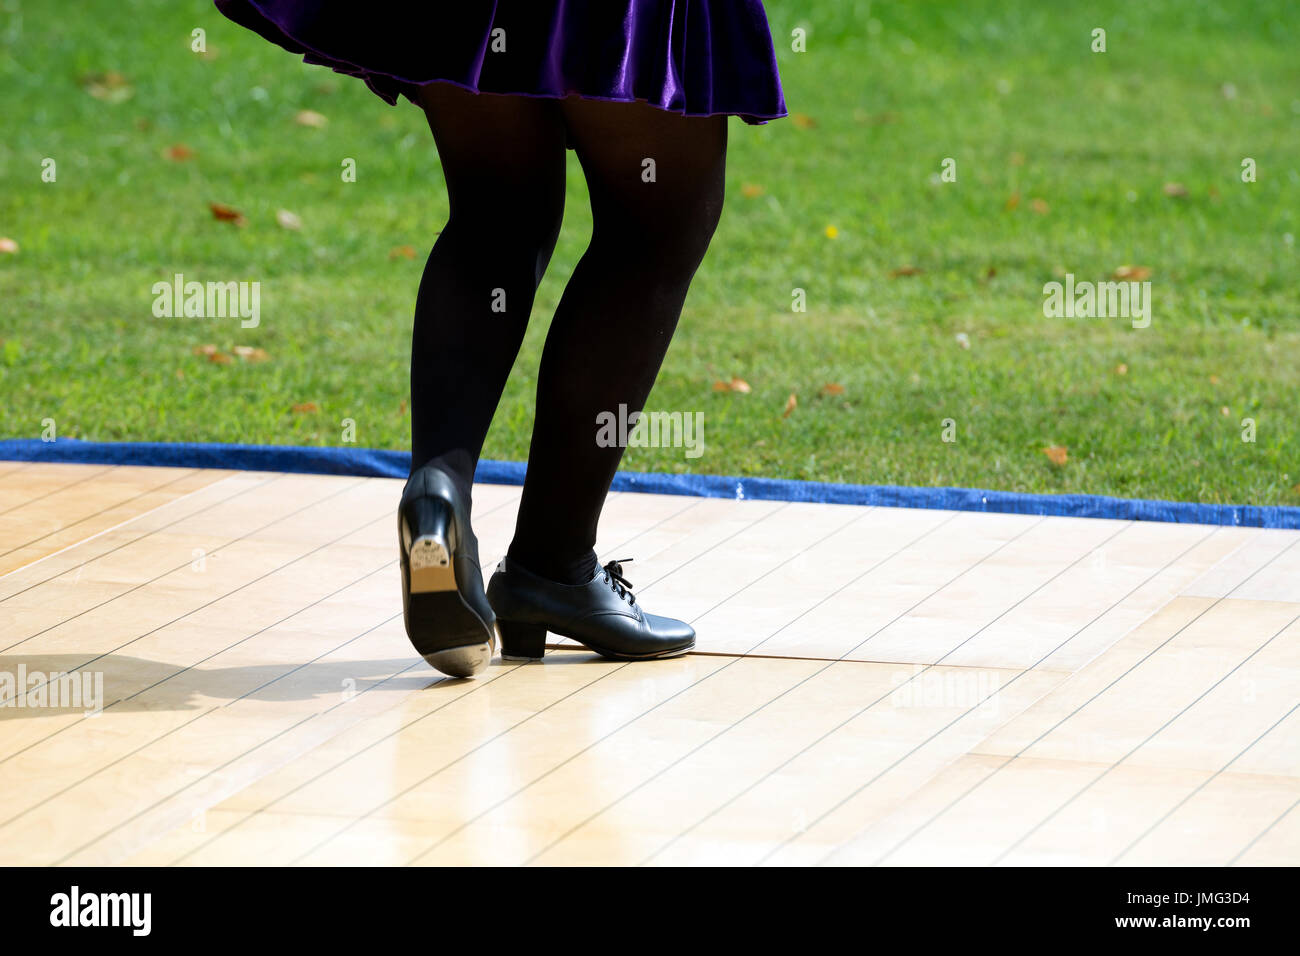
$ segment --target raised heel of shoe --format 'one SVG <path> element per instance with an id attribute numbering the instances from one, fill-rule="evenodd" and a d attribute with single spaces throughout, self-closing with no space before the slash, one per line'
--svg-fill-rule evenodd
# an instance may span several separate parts
<path id="1" fill-rule="evenodd" d="M 411 594 L 431 593 L 457 590 L 452 559 L 455 548 L 456 529 L 450 504 L 439 497 L 419 497 L 405 504 L 402 510 L 402 542 L 408 558 Z"/>
<path id="2" fill-rule="evenodd" d="M 540 660 L 544 655 L 547 630 L 543 625 L 510 622 L 498 619 L 498 625 L 501 641 L 502 659 L 508 661 L 525 661 Z"/>

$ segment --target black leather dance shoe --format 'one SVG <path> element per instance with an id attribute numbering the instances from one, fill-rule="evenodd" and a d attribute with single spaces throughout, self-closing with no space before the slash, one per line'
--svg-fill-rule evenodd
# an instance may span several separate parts
<path id="1" fill-rule="evenodd" d="M 685 654 L 695 645 L 695 632 L 686 622 L 645 613 L 631 592 L 632 584 L 623 576 L 622 561 L 610 561 L 583 585 L 568 585 L 546 580 L 504 558 L 490 580 L 487 595 L 497 617 L 504 660 L 535 660 L 543 657 L 547 631 L 575 640 L 603 656 L 617 660 L 641 660 L 673 657 Z"/>
<path id="2" fill-rule="evenodd" d="M 398 509 L 404 615 L 407 632 L 414 647 L 432 667 L 452 677 L 471 677 L 485 669 L 493 656 L 496 630 L 494 614 L 485 594 L 478 559 L 478 545 L 469 523 L 469 506 L 448 475 L 436 466 L 428 465 L 410 475 Z"/>

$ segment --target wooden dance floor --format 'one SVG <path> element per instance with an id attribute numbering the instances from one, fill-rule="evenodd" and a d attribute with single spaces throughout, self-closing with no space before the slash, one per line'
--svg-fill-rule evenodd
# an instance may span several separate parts
<path id="1" fill-rule="evenodd" d="M 605 661 L 580 649 L 551 650 L 542 664 L 496 663 L 478 680 L 444 679 L 415 655 L 403 634 L 396 554 L 397 480 L 200 470 L 0 463 L 0 864 L 555 864 L 1101 865 L 1300 864 L 1300 531 L 630 494 L 611 495 L 602 528 L 601 559 L 634 557 L 627 572 L 645 606 L 691 620 L 700 635 L 696 653 L 677 660 L 630 664 Z M 475 489 L 475 526 L 489 572 L 510 540 L 519 488 L 484 484 Z"/>

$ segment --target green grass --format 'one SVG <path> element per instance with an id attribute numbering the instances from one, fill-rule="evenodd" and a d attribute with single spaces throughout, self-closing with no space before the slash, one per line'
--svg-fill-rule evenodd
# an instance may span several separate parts
<path id="1" fill-rule="evenodd" d="M 1300 325 L 1295 236 L 1300 230 L 1300 20 L 1291 1 L 1046 4 L 1033 0 L 887 4 L 850 0 L 770 0 L 768 6 L 790 109 L 808 118 L 751 128 L 732 121 L 727 209 L 648 407 L 705 413 L 705 455 L 688 460 L 679 449 L 629 449 L 625 468 L 1256 503 L 1300 504 Z M 54 417 L 59 435 L 104 440 L 192 440 L 337 445 L 347 417 L 361 446 L 406 448 L 408 321 L 423 260 L 447 212 L 439 165 L 421 114 L 408 104 L 389 109 L 357 81 L 313 67 L 226 21 L 203 1 L 93 0 L 70 14 L 54 4 L 0 0 L 0 87 L 7 117 L 0 143 L 0 232 L 21 246 L 0 262 L 0 435 L 35 436 Z M 484 454 L 518 460 L 527 454 L 535 371 L 549 316 L 590 232 L 585 190 L 571 155 L 567 223 Z M 1045 319 L 1042 286 L 1063 273 L 1100 281 L 1124 263 L 1150 267 L 1155 321 L 1139 331 L 1122 319 Z M 155 319 L 151 286 L 178 271 L 192 279 L 261 281 L 262 326 L 246 330 L 230 319 Z M 192 353 L 202 343 L 265 348 L 269 362 L 216 364 Z M 113 69 L 127 77 L 131 98 L 110 103 L 89 95 L 81 78 Z M 249 218 L 244 229 L 211 218 L 208 201 L 230 204 Z M 192 29 L 202 26 L 216 55 L 204 60 L 188 48 Z M 713 383 L 739 375 L 753 386 L 749 394 L 714 392 Z M 302 108 L 328 116 L 321 130 L 294 124 Z M 957 160 L 956 183 L 933 182 L 945 156 Z M 809 30 L 808 52 L 790 52 L 790 30 Z M 297 233 L 275 224 L 281 207 L 302 217 Z M 187 163 L 161 157 L 176 142 L 196 150 Z M 1107 53 L 1090 52 L 1092 28 L 1107 29 Z M 340 181 L 342 158 L 357 159 L 358 182 Z M 57 183 L 40 182 L 42 158 L 57 160 Z M 1069 462 L 1054 466 L 1041 449 L 1068 446 Z M 1257 161 L 1258 182 L 1241 182 L 1242 158 Z M 807 290 L 808 311 L 791 312 L 793 288 Z M 1257 422 L 1257 441 L 1242 442 L 1242 418 Z M 940 440 L 946 418 L 957 422 L 957 442 Z M 389 257 L 402 244 L 418 249 L 415 260 Z"/>

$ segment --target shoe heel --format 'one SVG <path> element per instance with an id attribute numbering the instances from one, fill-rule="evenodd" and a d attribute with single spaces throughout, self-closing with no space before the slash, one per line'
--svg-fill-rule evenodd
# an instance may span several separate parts
<path id="1" fill-rule="evenodd" d="M 524 661 L 539 660 L 543 658 L 545 649 L 546 628 L 542 625 L 497 620 L 501 641 L 502 660 L 513 661 Z"/>
<path id="2" fill-rule="evenodd" d="M 402 542 L 407 556 L 410 575 L 409 593 L 414 594 L 453 591 L 457 588 L 452 560 L 455 547 L 455 528 L 451 506 L 443 499 L 429 496 L 417 498 L 407 503 L 403 510 L 402 521 Z"/>

